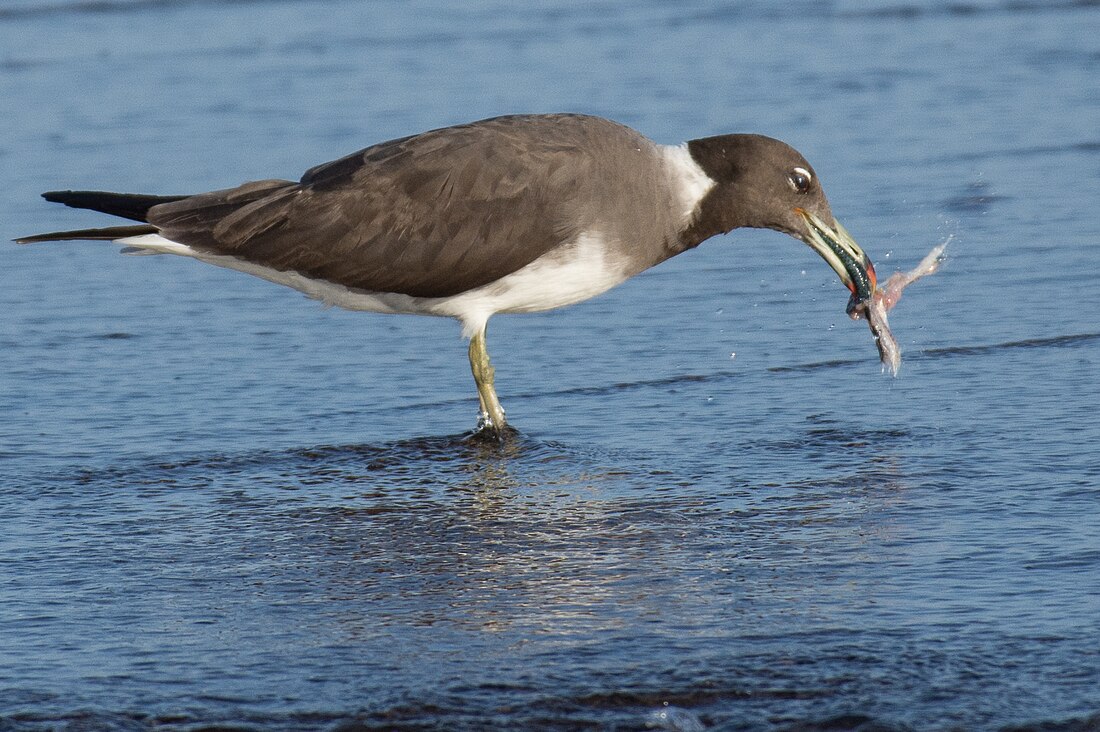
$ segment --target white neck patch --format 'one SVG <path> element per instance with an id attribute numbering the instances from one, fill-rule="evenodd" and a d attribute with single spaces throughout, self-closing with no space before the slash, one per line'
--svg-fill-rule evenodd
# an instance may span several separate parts
<path id="1" fill-rule="evenodd" d="M 661 145 L 660 149 L 667 166 L 671 188 L 679 206 L 678 212 L 682 215 L 681 228 L 686 228 L 693 219 L 699 205 L 704 197 L 716 184 L 693 159 L 686 142 L 679 145 Z"/>

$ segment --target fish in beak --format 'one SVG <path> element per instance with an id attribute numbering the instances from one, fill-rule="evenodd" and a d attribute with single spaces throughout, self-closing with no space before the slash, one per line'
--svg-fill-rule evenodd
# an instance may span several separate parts
<path id="1" fill-rule="evenodd" d="M 876 291 L 877 278 L 872 262 L 841 224 L 834 220 L 832 227 L 815 215 L 798 207 L 795 212 L 803 219 L 806 226 L 806 236 L 802 239 L 810 246 L 830 265 L 839 276 L 842 282 L 852 293 L 847 306 L 847 313 L 853 317 L 858 317 L 860 306 L 869 301 Z"/>

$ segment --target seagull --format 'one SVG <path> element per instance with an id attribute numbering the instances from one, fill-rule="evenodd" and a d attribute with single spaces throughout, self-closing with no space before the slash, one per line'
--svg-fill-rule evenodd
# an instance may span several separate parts
<path id="1" fill-rule="evenodd" d="M 743 227 L 776 229 L 806 243 L 821 255 L 850 291 L 849 313 L 874 294 L 877 276 L 868 257 L 834 217 L 815 171 L 800 153 L 782 141 L 756 134 L 723 134 L 672 145 L 657 144 L 629 127 L 601 117 L 577 114 L 503 115 L 383 142 L 309 169 L 298 181 L 271 179 L 194 195 L 155 195 L 68 190 L 43 193 L 45 200 L 117 216 L 138 223 L 31 235 L 15 241 L 106 240 L 122 245 L 126 253 L 174 254 L 247 273 L 300 291 L 327 304 L 351 310 L 445 316 L 461 322 L 480 405 L 476 432 L 501 437 L 510 429 L 494 386 L 494 372 L 486 345 L 486 324 L 494 314 L 545 311 L 587 300 L 712 237 Z"/>

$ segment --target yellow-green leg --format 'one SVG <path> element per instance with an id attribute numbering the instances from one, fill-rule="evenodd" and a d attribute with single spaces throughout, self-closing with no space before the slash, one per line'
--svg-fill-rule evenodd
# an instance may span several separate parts
<path id="1" fill-rule="evenodd" d="M 471 368 L 479 394 L 480 410 L 478 425 L 478 431 L 490 429 L 499 434 L 503 431 L 506 425 L 505 414 L 494 389 L 494 372 L 485 343 L 485 328 L 484 326 L 470 339 L 469 356 Z"/>

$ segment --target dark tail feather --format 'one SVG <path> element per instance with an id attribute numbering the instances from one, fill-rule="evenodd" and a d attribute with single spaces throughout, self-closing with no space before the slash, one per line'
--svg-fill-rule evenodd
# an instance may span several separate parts
<path id="1" fill-rule="evenodd" d="M 94 210 L 140 222 L 146 222 L 149 209 L 155 205 L 182 200 L 189 196 L 163 196 L 139 194 L 131 194 L 96 191 L 53 191 L 42 194 L 47 201 L 61 203 L 74 208 Z"/>
<path id="2" fill-rule="evenodd" d="M 157 233 L 158 229 L 151 225 L 144 225 L 121 226 L 46 233 L 17 238 L 15 242 L 21 244 L 50 241 L 81 240 L 114 240 L 139 235 Z"/>

